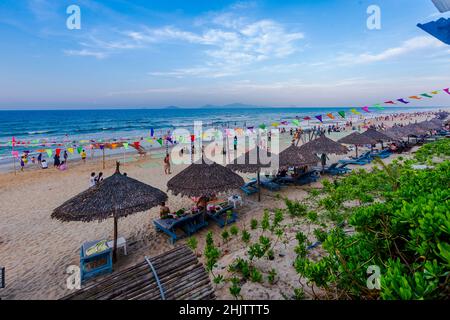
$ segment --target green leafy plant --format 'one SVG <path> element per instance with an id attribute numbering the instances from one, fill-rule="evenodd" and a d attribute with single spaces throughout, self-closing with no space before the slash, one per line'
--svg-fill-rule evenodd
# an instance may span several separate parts
<path id="1" fill-rule="evenodd" d="M 190 237 L 187 241 L 186 243 L 189 248 L 193 251 L 195 252 L 198 246 L 198 240 L 194 237 Z"/>
<path id="2" fill-rule="evenodd" d="M 251 238 L 251 234 L 246 230 L 242 230 L 242 241 L 246 244 L 248 244 L 250 242 Z"/>
<path id="3" fill-rule="evenodd" d="M 291 217 L 303 217 L 307 214 L 308 208 L 305 204 L 299 203 L 301 202 L 291 200 L 287 198 L 285 200 L 285 204 L 289 213 Z"/>
<path id="4" fill-rule="evenodd" d="M 275 282 L 275 281 L 277 274 L 276 270 L 272 268 L 268 273 L 267 279 L 268 277 L 268 281 L 270 284 L 274 284 Z"/>
<path id="5" fill-rule="evenodd" d="M 230 280 L 232 285 L 230 286 L 229 290 L 231 295 L 236 299 L 239 299 L 237 298 L 241 297 L 240 292 L 241 292 L 240 279 L 236 277 L 234 277 Z"/>
<path id="6" fill-rule="evenodd" d="M 257 229 L 258 225 L 258 220 L 254 219 L 251 219 L 250 223 L 251 227 L 251 230 L 253 230 Z"/>
<path id="7" fill-rule="evenodd" d="M 448 242 L 450 235 L 450 161 L 446 160 L 427 170 L 415 170 L 411 168 L 411 161 L 402 162 L 394 161 L 390 164 L 378 163 L 370 173 L 362 170 L 354 172 L 334 183 L 324 183 L 325 197 L 319 201 L 320 205 L 339 216 L 343 216 L 342 211 L 347 212 L 348 223 L 356 231 L 349 234 L 337 227 L 329 231 L 325 238 L 323 231 L 314 231 L 314 235 L 323 242 L 322 248 L 328 253 L 318 261 L 311 261 L 304 253 L 305 235 L 298 235 L 299 246 L 295 249 L 298 255 L 294 265 L 298 273 L 312 283 L 338 298 L 389 299 L 447 299 L 450 293 L 448 282 L 450 271 L 450 246 Z M 370 264 L 380 266 L 381 278 L 381 290 L 372 290 L 367 287 L 367 268 Z M 428 157 L 448 151 L 434 151 L 435 145 L 419 153 L 419 157 Z M 347 201 L 357 201 L 357 206 L 347 207 L 343 204 Z"/>
<path id="8" fill-rule="evenodd" d="M 237 226 L 233 225 L 234 226 L 230 227 L 230 234 L 233 236 L 235 236 L 239 234 L 239 228 Z"/>

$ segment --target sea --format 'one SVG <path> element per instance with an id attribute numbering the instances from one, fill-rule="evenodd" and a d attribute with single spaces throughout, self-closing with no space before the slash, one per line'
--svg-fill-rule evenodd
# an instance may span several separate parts
<path id="1" fill-rule="evenodd" d="M 178 128 L 192 129 L 195 121 L 202 121 L 204 128 L 230 128 L 257 127 L 262 124 L 269 126 L 274 122 L 289 121 L 295 119 L 300 119 L 302 127 L 306 127 L 321 124 L 314 116 L 322 115 L 325 125 L 345 121 L 337 115 L 337 111 L 346 111 L 348 121 L 351 117 L 355 120 L 357 116 L 351 114 L 351 108 L 335 107 L 321 108 L 317 107 L 301 108 L 188 108 L 157 109 L 65 110 L 38 110 L 0 111 L 0 161 L 4 161 L 12 158 L 12 150 L 11 141 L 13 136 L 18 141 L 25 141 L 30 144 L 17 144 L 14 150 L 32 152 L 37 148 L 50 147 L 56 143 L 67 145 L 76 141 L 105 141 L 132 140 L 138 137 L 149 137 L 152 128 L 155 136 L 161 135 Z M 425 111 L 436 109 L 432 107 L 387 107 L 383 110 L 374 110 L 370 113 L 359 110 L 364 117 L 373 117 L 383 114 Z M 332 112 L 337 119 L 333 120 L 325 115 Z M 306 116 L 312 117 L 312 121 L 301 121 Z"/>

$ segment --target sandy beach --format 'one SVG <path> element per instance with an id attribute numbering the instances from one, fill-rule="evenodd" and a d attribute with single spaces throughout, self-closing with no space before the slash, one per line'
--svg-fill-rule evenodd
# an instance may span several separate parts
<path id="1" fill-rule="evenodd" d="M 70 265 L 79 265 L 79 247 L 84 241 L 106 238 L 111 239 L 113 232 L 112 220 L 88 223 L 78 222 L 63 223 L 50 218 L 52 210 L 70 198 L 88 188 L 90 172 L 103 171 L 106 177 L 114 172 L 116 159 L 110 156 L 106 163 L 106 169 L 103 169 L 101 159 L 90 160 L 85 164 L 78 162 L 69 162 L 69 169 L 63 172 L 52 168 L 45 170 L 28 170 L 15 174 L 10 172 L 0 174 L 0 266 L 6 267 L 6 288 L 0 291 L 0 297 L 5 300 L 14 299 L 58 299 L 71 292 L 66 287 L 66 268 Z M 159 208 L 132 215 L 119 221 L 119 234 L 128 240 L 128 256 L 121 255 L 114 270 L 120 270 L 141 260 L 145 255 L 152 256 L 168 250 L 172 247 L 165 235 L 155 231 L 151 221 L 159 215 Z M 288 231 L 289 244 L 280 244 L 276 251 L 283 253 L 269 263 L 265 261 L 259 266 L 264 272 L 274 267 L 281 276 L 274 286 L 267 287 L 263 284 L 247 283 L 242 287 L 242 294 L 245 299 L 284 299 L 286 295 L 299 285 L 298 276 L 292 265 L 295 258 L 294 248 L 296 244 L 295 233 L 306 225 L 297 224 Z M 132 177 L 165 191 L 167 181 L 187 166 L 185 165 L 172 166 L 172 172 L 170 176 L 164 174 L 162 159 L 158 152 L 141 158 L 137 155 L 127 156 L 128 161 L 122 165 L 121 170 Z M 255 196 L 244 197 L 245 205 L 238 210 L 239 218 L 237 225 L 240 229 L 245 227 L 249 229 L 250 220 L 254 218 L 259 219 L 265 209 L 284 207 L 283 201 L 276 199 L 275 194 L 263 189 L 262 200 L 259 204 Z M 220 272 L 226 273 L 226 267 L 236 256 L 244 256 L 246 250 L 239 241 L 232 240 L 220 248 L 225 253 L 218 262 Z M 322 185 L 318 182 L 304 187 L 290 187 L 282 189 L 281 195 L 293 199 L 301 200 L 307 197 L 307 188 L 318 188 Z M 372 119 L 370 124 L 391 126 L 393 122 L 406 123 L 430 119 L 432 115 L 398 117 L 394 120 Z M 168 206 L 173 210 L 192 205 L 192 200 L 169 194 Z M 211 223 L 207 228 L 196 235 L 199 240 L 198 253 L 203 251 L 205 234 L 211 229 L 219 242 L 221 229 Z M 220 286 L 216 288 L 217 299 L 232 299 L 226 287 Z M 281 149 L 289 145 L 291 136 L 288 133 L 281 135 Z M 352 132 L 349 130 L 344 132 L 332 133 L 328 136 L 335 140 Z M 247 181 L 253 175 L 244 174 L 243 176 Z M 320 256 L 320 248 L 311 253 Z M 175 245 L 182 245 L 187 240 L 180 240 Z M 339 158 L 330 157 L 330 163 Z M 254 231 L 253 237 L 257 237 L 259 231 Z M 386 161 L 392 161 L 397 156 L 393 156 Z M 310 293 L 306 292 L 307 299 Z"/>

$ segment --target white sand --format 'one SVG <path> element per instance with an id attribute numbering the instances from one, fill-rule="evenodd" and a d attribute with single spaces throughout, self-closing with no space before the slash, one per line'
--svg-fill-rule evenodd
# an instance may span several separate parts
<path id="1" fill-rule="evenodd" d="M 83 164 L 69 164 L 69 170 L 64 172 L 54 169 L 19 172 L 16 176 L 12 173 L 0 174 L 0 266 L 6 267 L 6 289 L 0 289 L 0 298 L 5 299 L 57 299 L 70 292 L 66 289 L 66 266 L 79 264 L 79 247 L 85 241 L 104 238 L 111 238 L 113 230 L 112 219 L 100 223 L 94 222 L 88 223 L 76 222 L 64 223 L 50 218 L 52 210 L 87 188 L 91 171 L 103 171 L 106 176 L 112 175 L 115 167 L 114 160 L 108 160 L 106 170 L 102 170 L 100 159 Z M 165 251 L 171 247 L 164 234 L 156 233 L 151 222 L 158 214 L 158 207 L 149 211 L 132 215 L 119 221 L 119 234 L 129 241 L 129 256 L 120 256 L 120 261 L 114 268 L 118 270 L 142 260 L 144 255 L 152 256 Z M 292 266 L 295 256 L 293 249 L 296 244 L 295 235 L 296 231 L 294 227 L 288 234 L 292 239 L 286 248 L 277 248 L 275 261 L 260 263 L 261 270 L 277 269 L 279 280 L 275 285 L 257 285 L 250 283 L 243 286 L 242 293 L 245 299 L 283 299 L 282 293 L 292 294 L 292 288 L 299 286 L 297 274 Z M 162 160 L 149 157 L 141 160 L 136 157 L 136 161 L 125 164 L 122 168 L 128 175 L 165 191 L 167 180 L 186 167 L 173 165 L 171 177 L 163 175 Z M 240 218 L 236 226 L 248 229 L 252 218 L 260 219 L 264 208 L 283 207 L 282 202 L 274 198 L 274 194 L 263 190 L 262 203 L 257 203 L 255 197 L 245 198 L 247 204 L 239 210 Z M 226 266 L 237 256 L 243 256 L 245 251 L 240 241 L 232 240 L 225 246 L 229 253 L 220 259 L 219 265 Z M 169 194 L 168 206 L 174 210 L 192 205 L 192 201 L 187 198 L 176 197 Z M 283 189 L 283 195 L 302 200 L 306 194 L 305 187 L 291 187 Z M 198 234 L 199 252 L 203 252 L 204 238 L 207 231 L 212 230 L 219 240 L 221 231 L 217 226 L 212 224 Z M 230 298 L 227 287 L 217 290 L 217 298 Z M 286 134 L 283 139 L 284 147 L 289 143 L 290 135 Z M 278 252 L 284 252 L 285 257 L 279 257 Z M 184 244 L 185 240 L 181 240 L 176 245 Z M 257 234 L 253 234 L 251 238 L 256 239 Z M 425 119 L 419 116 L 418 120 Z"/>

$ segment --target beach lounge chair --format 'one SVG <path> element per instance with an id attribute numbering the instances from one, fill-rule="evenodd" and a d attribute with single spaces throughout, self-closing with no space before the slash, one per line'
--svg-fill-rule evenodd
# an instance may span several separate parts
<path id="1" fill-rule="evenodd" d="M 279 191 L 281 188 L 280 184 L 276 183 L 274 179 L 262 178 L 261 178 L 260 182 L 261 186 L 271 191 Z"/>
<path id="2" fill-rule="evenodd" d="M 367 152 L 357 158 L 343 159 L 339 160 L 339 163 L 344 164 L 345 164 L 364 165 L 370 163 L 372 159 L 370 155 L 370 151 Z"/>
<path id="3" fill-rule="evenodd" d="M 373 158 L 377 157 L 383 159 L 385 159 L 389 157 L 392 153 L 390 150 L 386 149 L 383 150 L 378 152 L 373 152 L 369 155 Z"/>
<path id="4" fill-rule="evenodd" d="M 251 195 L 256 193 L 260 190 L 259 189 L 257 185 L 257 181 L 255 178 L 240 188 L 246 195 Z"/>
<path id="5" fill-rule="evenodd" d="M 323 172 L 324 174 L 335 175 L 339 175 L 347 173 L 351 171 L 351 169 L 347 168 L 347 165 L 349 164 L 339 164 L 338 162 L 326 167 L 325 167 Z M 323 169 L 318 167 L 314 169 L 320 171 Z"/>
<path id="6" fill-rule="evenodd" d="M 229 205 L 225 203 L 223 207 L 220 210 L 212 212 L 213 211 L 209 211 L 206 213 L 208 218 L 213 220 L 215 222 L 222 228 L 232 223 L 236 222 L 237 218 L 237 214 L 234 212 L 234 208 L 233 205 Z"/>
<path id="7" fill-rule="evenodd" d="M 313 171 L 310 171 L 297 177 L 296 181 L 296 185 L 304 185 L 319 181 L 320 175 L 319 171 L 315 170 L 311 170 Z"/>
<path id="8" fill-rule="evenodd" d="M 204 212 L 200 212 L 193 215 L 183 217 L 176 219 L 155 219 L 153 222 L 156 230 L 161 231 L 167 234 L 170 238 L 169 240 L 172 245 L 178 240 L 191 235 L 195 233 L 199 230 L 208 225 L 204 218 Z M 181 235 L 179 231 L 182 231 Z"/>

